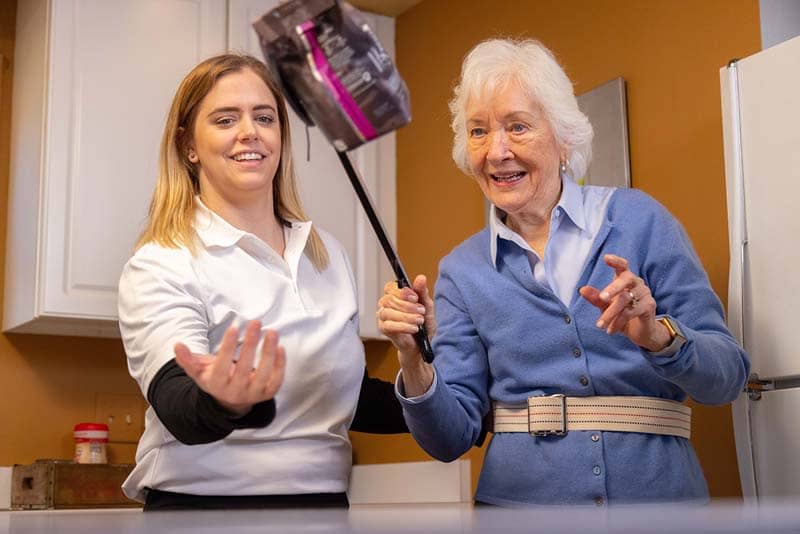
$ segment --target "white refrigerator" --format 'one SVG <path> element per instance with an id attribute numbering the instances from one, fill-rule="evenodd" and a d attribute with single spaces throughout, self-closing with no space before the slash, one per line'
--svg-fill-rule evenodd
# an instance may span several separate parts
<path id="1" fill-rule="evenodd" d="M 749 387 L 732 406 L 739 468 L 745 501 L 754 502 L 800 495 L 800 36 L 743 59 L 732 61 L 720 71 L 729 229 L 730 259 L 728 306 L 728 326 L 750 355 L 752 366 Z"/>

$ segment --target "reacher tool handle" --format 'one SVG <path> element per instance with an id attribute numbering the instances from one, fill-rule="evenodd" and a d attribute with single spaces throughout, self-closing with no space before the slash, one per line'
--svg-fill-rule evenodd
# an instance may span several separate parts
<path id="1" fill-rule="evenodd" d="M 408 277 L 376 211 L 359 175 L 348 156 L 345 152 L 337 151 L 339 158 L 380 243 L 396 277 L 399 288 L 410 287 Z M 430 363 L 434 360 L 434 354 L 424 325 L 420 325 L 414 337 L 421 351 L 422 357 L 425 362 Z"/>

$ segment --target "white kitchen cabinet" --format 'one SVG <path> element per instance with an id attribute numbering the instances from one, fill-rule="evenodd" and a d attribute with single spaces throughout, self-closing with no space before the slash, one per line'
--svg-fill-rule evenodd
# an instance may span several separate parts
<path id="1" fill-rule="evenodd" d="M 159 141 L 170 99 L 184 74 L 202 58 L 226 49 L 225 4 L 216 0 L 27 0 L 18 2 L 15 50 L 11 142 L 11 159 L 3 330 L 17 332 L 117 337 L 117 285 L 122 266 L 131 253 L 145 217 L 156 174 Z"/>
<path id="2" fill-rule="evenodd" d="M 18 2 L 15 52 L 3 331 L 12 332 L 117 337 L 117 280 L 142 228 L 157 172 L 158 147 L 168 106 L 180 80 L 199 60 L 227 49 L 248 50 L 260 56 L 250 20 L 268 10 L 273 2 L 245 2 L 238 0 L 29 0 Z M 376 336 L 374 313 L 379 289 L 391 274 L 334 153 L 318 131 L 312 128 L 312 161 L 305 165 L 305 133 L 296 118 L 293 130 L 303 197 L 312 219 L 336 235 L 349 251 L 359 284 L 363 336 Z M 394 236 L 394 138 L 387 136 L 354 154 L 390 232 Z M 378 18 L 378 30 L 390 31 L 393 43 L 392 19 Z"/>

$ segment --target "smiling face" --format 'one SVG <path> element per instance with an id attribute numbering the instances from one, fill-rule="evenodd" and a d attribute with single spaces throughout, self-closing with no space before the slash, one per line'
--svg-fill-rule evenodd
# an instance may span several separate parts
<path id="1" fill-rule="evenodd" d="M 561 187 L 559 169 L 560 161 L 566 159 L 565 151 L 558 145 L 549 122 L 540 107 L 516 83 L 510 82 L 493 91 L 468 99 L 466 107 L 467 153 L 471 170 L 487 199 L 493 204 L 507 213 L 512 223 L 516 220 L 547 216 L 559 199 Z"/>
<path id="2" fill-rule="evenodd" d="M 200 103 L 193 126 L 191 140 L 188 145 L 190 159 L 197 164 L 200 191 L 204 202 L 211 208 L 226 206 L 242 206 L 256 202 L 272 202 L 272 183 L 281 158 L 281 126 L 279 122 L 276 99 L 262 79 L 249 68 L 223 75 Z"/>

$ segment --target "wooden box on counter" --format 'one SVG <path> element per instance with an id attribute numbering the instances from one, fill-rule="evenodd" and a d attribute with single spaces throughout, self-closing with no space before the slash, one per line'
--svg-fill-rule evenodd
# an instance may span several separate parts
<path id="1" fill-rule="evenodd" d="M 40 460 L 30 465 L 15 465 L 12 472 L 11 506 L 12 510 L 39 509 L 100 508 L 138 507 L 142 504 L 131 500 L 122 493 L 121 485 L 133 468 L 134 464 L 79 464 L 71 461 L 57 460 Z"/>

